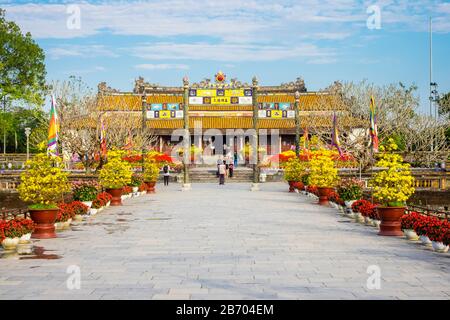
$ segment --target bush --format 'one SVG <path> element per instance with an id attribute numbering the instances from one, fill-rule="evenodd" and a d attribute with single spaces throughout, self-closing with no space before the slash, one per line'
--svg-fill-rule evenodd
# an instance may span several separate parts
<path id="1" fill-rule="evenodd" d="M 112 196 L 108 193 L 107 192 L 103 192 L 99 194 L 98 194 L 96 198 L 96 199 L 100 201 L 101 205 L 101 206 L 105 206 L 106 204 L 112 200 Z"/>
<path id="2" fill-rule="evenodd" d="M 421 218 L 422 215 L 416 212 L 411 212 L 410 214 L 406 214 L 402 216 L 401 221 L 402 229 L 405 230 L 410 229 L 414 229 L 414 223 Z"/>
<path id="3" fill-rule="evenodd" d="M 44 154 L 39 154 L 27 161 L 26 164 L 27 169 L 22 173 L 20 178 L 21 182 L 17 189 L 20 197 L 23 201 L 32 204 L 29 208 L 38 209 L 42 209 L 57 208 L 57 203 L 62 200 L 64 193 L 71 191 L 70 190 L 70 184 L 68 180 L 68 174 L 61 169 L 61 159 L 57 158 L 52 158 Z"/>
<path id="4" fill-rule="evenodd" d="M 137 187 L 141 186 L 141 185 L 144 181 L 143 175 L 135 173 L 135 174 L 132 175 L 131 181 L 132 182 L 128 185 L 132 187 Z"/>
<path id="5" fill-rule="evenodd" d="M 81 202 L 79 201 L 73 201 L 71 204 L 74 214 L 75 215 L 85 215 L 88 213 L 89 209 L 90 208 Z"/>
<path id="6" fill-rule="evenodd" d="M 108 161 L 103 167 L 100 171 L 99 177 L 100 183 L 104 188 L 111 189 L 116 189 L 121 188 L 131 183 L 132 172 L 129 163 L 123 161 L 119 152 L 111 151 L 108 154 Z"/>
<path id="7" fill-rule="evenodd" d="M 381 146 L 380 151 L 386 150 L 388 152 L 380 154 L 380 159 L 376 165 L 377 167 L 388 168 L 375 174 L 374 178 L 370 182 L 370 186 L 373 187 L 373 196 L 384 205 L 394 207 L 403 206 L 405 203 L 415 191 L 413 185 L 414 179 L 411 173 L 409 164 L 403 163 L 403 159 L 400 155 L 393 153 L 397 149 L 397 145 L 390 138 L 387 147 Z"/>
<path id="8" fill-rule="evenodd" d="M 73 199 L 76 201 L 93 201 L 96 197 L 98 193 L 99 189 L 99 184 L 95 181 L 77 181 L 79 182 L 75 182 L 72 184 L 73 194 Z"/>
<path id="9" fill-rule="evenodd" d="M 309 183 L 315 186 L 320 187 L 324 187 L 329 188 L 335 186 L 338 180 L 338 171 L 335 166 L 333 159 L 333 155 L 337 152 L 331 150 L 321 149 L 322 150 L 313 151 L 311 155 Z"/>
<path id="10" fill-rule="evenodd" d="M 450 228 L 450 224 L 446 221 L 441 220 L 435 217 L 430 217 L 430 218 L 427 225 L 425 229 L 426 234 L 429 238 L 431 241 L 442 242 L 443 242 L 444 238 L 444 236 L 449 228 Z"/>
<path id="11" fill-rule="evenodd" d="M 337 189 L 337 191 L 341 199 L 345 201 L 349 201 L 361 199 L 364 185 L 363 181 L 353 178 L 351 179 L 343 179 L 340 183 Z"/>
<path id="12" fill-rule="evenodd" d="M 377 212 L 376 207 L 372 202 L 367 200 L 361 199 L 362 200 L 355 201 L 352 205 L 352 210 L 355 212 L 360 212 L 362 216 L 367 217 L 378 220 L 378 216 Z"/>
<path id="13" fill-rule="evenodd" d="M 302 176 L 306 174 L 306 168 L 307 170 L 306 164 L 307 163 L 303 162 L 296 158 L 293 158 L 289 159 L 285 166 L 284 171 L 284 179 L 287 181 L 299 182 L 302 181 Z"/>
<path id="14" fill-rule="evenodd" d="M 420 235 L 425 236 L 427 232 L 427 226 L 430 219 L 430 217 L 426 216 L 420 215 L 413 225 L 413 229 L 414 229 L 417 235 L 422 236 Z"/>
<path id="15" fill-rule="evenodd" d="M 160 170 L 156 162 L 149 158 L 146 158 L 145 162 L 144 163 L 144 170 L 143 177 L 145 182 L 156 182 L 158 179 Z"/>

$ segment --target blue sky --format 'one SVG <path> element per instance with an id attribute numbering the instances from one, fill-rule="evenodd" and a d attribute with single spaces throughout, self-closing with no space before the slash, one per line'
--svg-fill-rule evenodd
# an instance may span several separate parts
<path id="1" fill-rule="evenodd" d="M 428 18 L 434 17 L 434 81 L 438 83 L 440 92 L 450 92 L 450 1 L 354 1 L 350 0 L 262 1 L 214 1 L 192 0 L 142 1 L 87 1 L 75 2 L 55 1 L 0 1 L 1 7 L 7 10 L 7 19 L 16 21 L 24 31 L 29 31 L 45 51 L 49 81 L 66 79 L 70 75 L 81 76 L 93 89 L 102 80 L 112 87 L 123 90 L 132 90 L 135 77 L 142 76 L 148 81 L 166 85 L 180 85 L 185 74 L 194 82 L 211 77 L 219 70 L 224 71 L 228 77 L 249 82 L 255 74 L 263 85 L 274 85 L 295 80 L 299 76 L 303 77 L 309 91 L 321 90 L 336 80 L 347 81 L 359 81 L 365 79 L 380 85 L 398 82 L 418 84 L 422 111 L 428 111 L 429 58 Z M 380 29 L 368 29 L 366 20 L 374 18 L 374 11 L 372 5 L 380 12 Z M 79 8 L 80 29 L 71 19 Z"/>

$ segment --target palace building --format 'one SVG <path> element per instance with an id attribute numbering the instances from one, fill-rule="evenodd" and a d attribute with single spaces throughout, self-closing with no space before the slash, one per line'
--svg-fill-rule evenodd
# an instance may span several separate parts
<path id="1" fill-rule="evenodd" d="M 213 129 L 220 130 L 224 135 L 227 129 L 255 129 L 278 130 L 277 141 L 260 142 L 260 147 L 268 149 L 275 144 L 279 150 L 266 150 L 274 152 L 284 151 L 291 148 L 295 143 L 296 129 L 302 134 L 306 130 L 311 133 L 319 129 L 332 128 L 332 112 L 338 112 L 341 121 L 347 123 L 352 120 L 348 112 L 342 107 L 343 103 L 337 103 L 339 98 L 328 92 L 308 92 L 303 79 L 299 78 L 295 81 L 274 86 L 260 85 L 256 77 L 247 83 L 232 79 L 228 81 L 224 73 L 218 71 L 213 80 L 206 79 L 198 83 L 190 83 L 188 79 L 184 78 L 181 86 L 163 86 L 146 82 L 141 77 L 136 80 L 133 92 L 122 92 L 108 87 L 105 82 L 98 84 L 98 110 L 109 117 L 122 117 L 133 119 L 136 127 L 145 126 L 154 130 L 154 134 L 158 136 L 159 150 L 164 151 L 172 145 L 171 136 L 173 130 L 180 128 L 188 128 L 193 136 L 194 127 L 200 127 L 203 132 Z M 200 138 L 196 141 L 192 137 L 191 143 L 203 149 L 208 142 Z M 245 143 L 245 137 L 237 137 L 234 143 L 235 148 L 242 148 Z"/>

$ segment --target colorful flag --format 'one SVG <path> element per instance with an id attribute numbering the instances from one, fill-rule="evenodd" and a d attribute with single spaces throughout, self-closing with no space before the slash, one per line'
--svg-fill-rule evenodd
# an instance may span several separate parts
<path id="1" fill-rule="evenodd" d="M 374 99 L 372 95 L 371 97 L 370 110 L 370 143 L 372 147 L 374 152 L 378 152 L 379 141 L 378 139 L 377 122 L 376 109 Z"/>
<path id="2" fill-rule="evenodd" d="M 58 141 L 58 121 L 56 109 L 56 101 L 54 95 L 52 95 L 51 98 L 51 102 L 50 119 L 48 135 L 47 154 L 51 156 L 58 156 L 58 149 L 57 145 Z"/>
<path id="3" fill-rule="evenodd" d="M 332 146 L 336 147 L 338 151 L 340 156 L 344 155 L 343 154 L 340 144 L 339 135 L 337 125 L 337 117 L 335 112 L 334 111 L 333 118 L 333 128 L 331 140 L 332 144 Z"/>
<path id="4" fill-rule="evenodd" d="M 103 118 L 102 116 L 101 121 L 101 127 L 100 138 L 101 146 L 100 144 L 101 152 L 101 157 L 106 158 L 107 154 L 106 134 Z"/>

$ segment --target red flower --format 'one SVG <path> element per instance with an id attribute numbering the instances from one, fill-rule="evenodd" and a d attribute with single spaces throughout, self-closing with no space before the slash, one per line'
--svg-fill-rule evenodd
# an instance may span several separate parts
<path id="1" fill-rule="evenodd" d="M 402 216 L 401 221 L 402 228 L 403 230 L 410 229 L 414 229 L 414 223 L 420 219 L 423 216 L 416 212 L 411 212 L 410 214 L 406 214 Z"/>
<path id="2" fill-rule="evenodd" d="M 426 235 L 428 236 L 431 241 L 442 242 L 443 242 L 444 238 L 444 236 L 449 228 L 450 228 L 450 225 L 448 221 L 443 221 L 435 217 L 430 217 L 427 224 L 425 228 Z"/>
<path id="3" fill-rule="evenodd" d="M 74 215 L 84 215 L 88 213 L 89 209 L 90 208 L 81 202 L 79 201 L 73 201 L 73 202 L 69 204 L 72 206 L 72 209 L 74 213 Z"/>
<path id="4" fill-rule="evenodd" d="M 361 199 L 362 200 L 355 201 L 352 205 L 352 210 L 355 212 L 359 212 L 363 215 L 361 216 L 367 217 L 378 220 L 378 215 L 376 209 L 376 205 L 372 203 L 373 202 L 367 200 Z"/>

